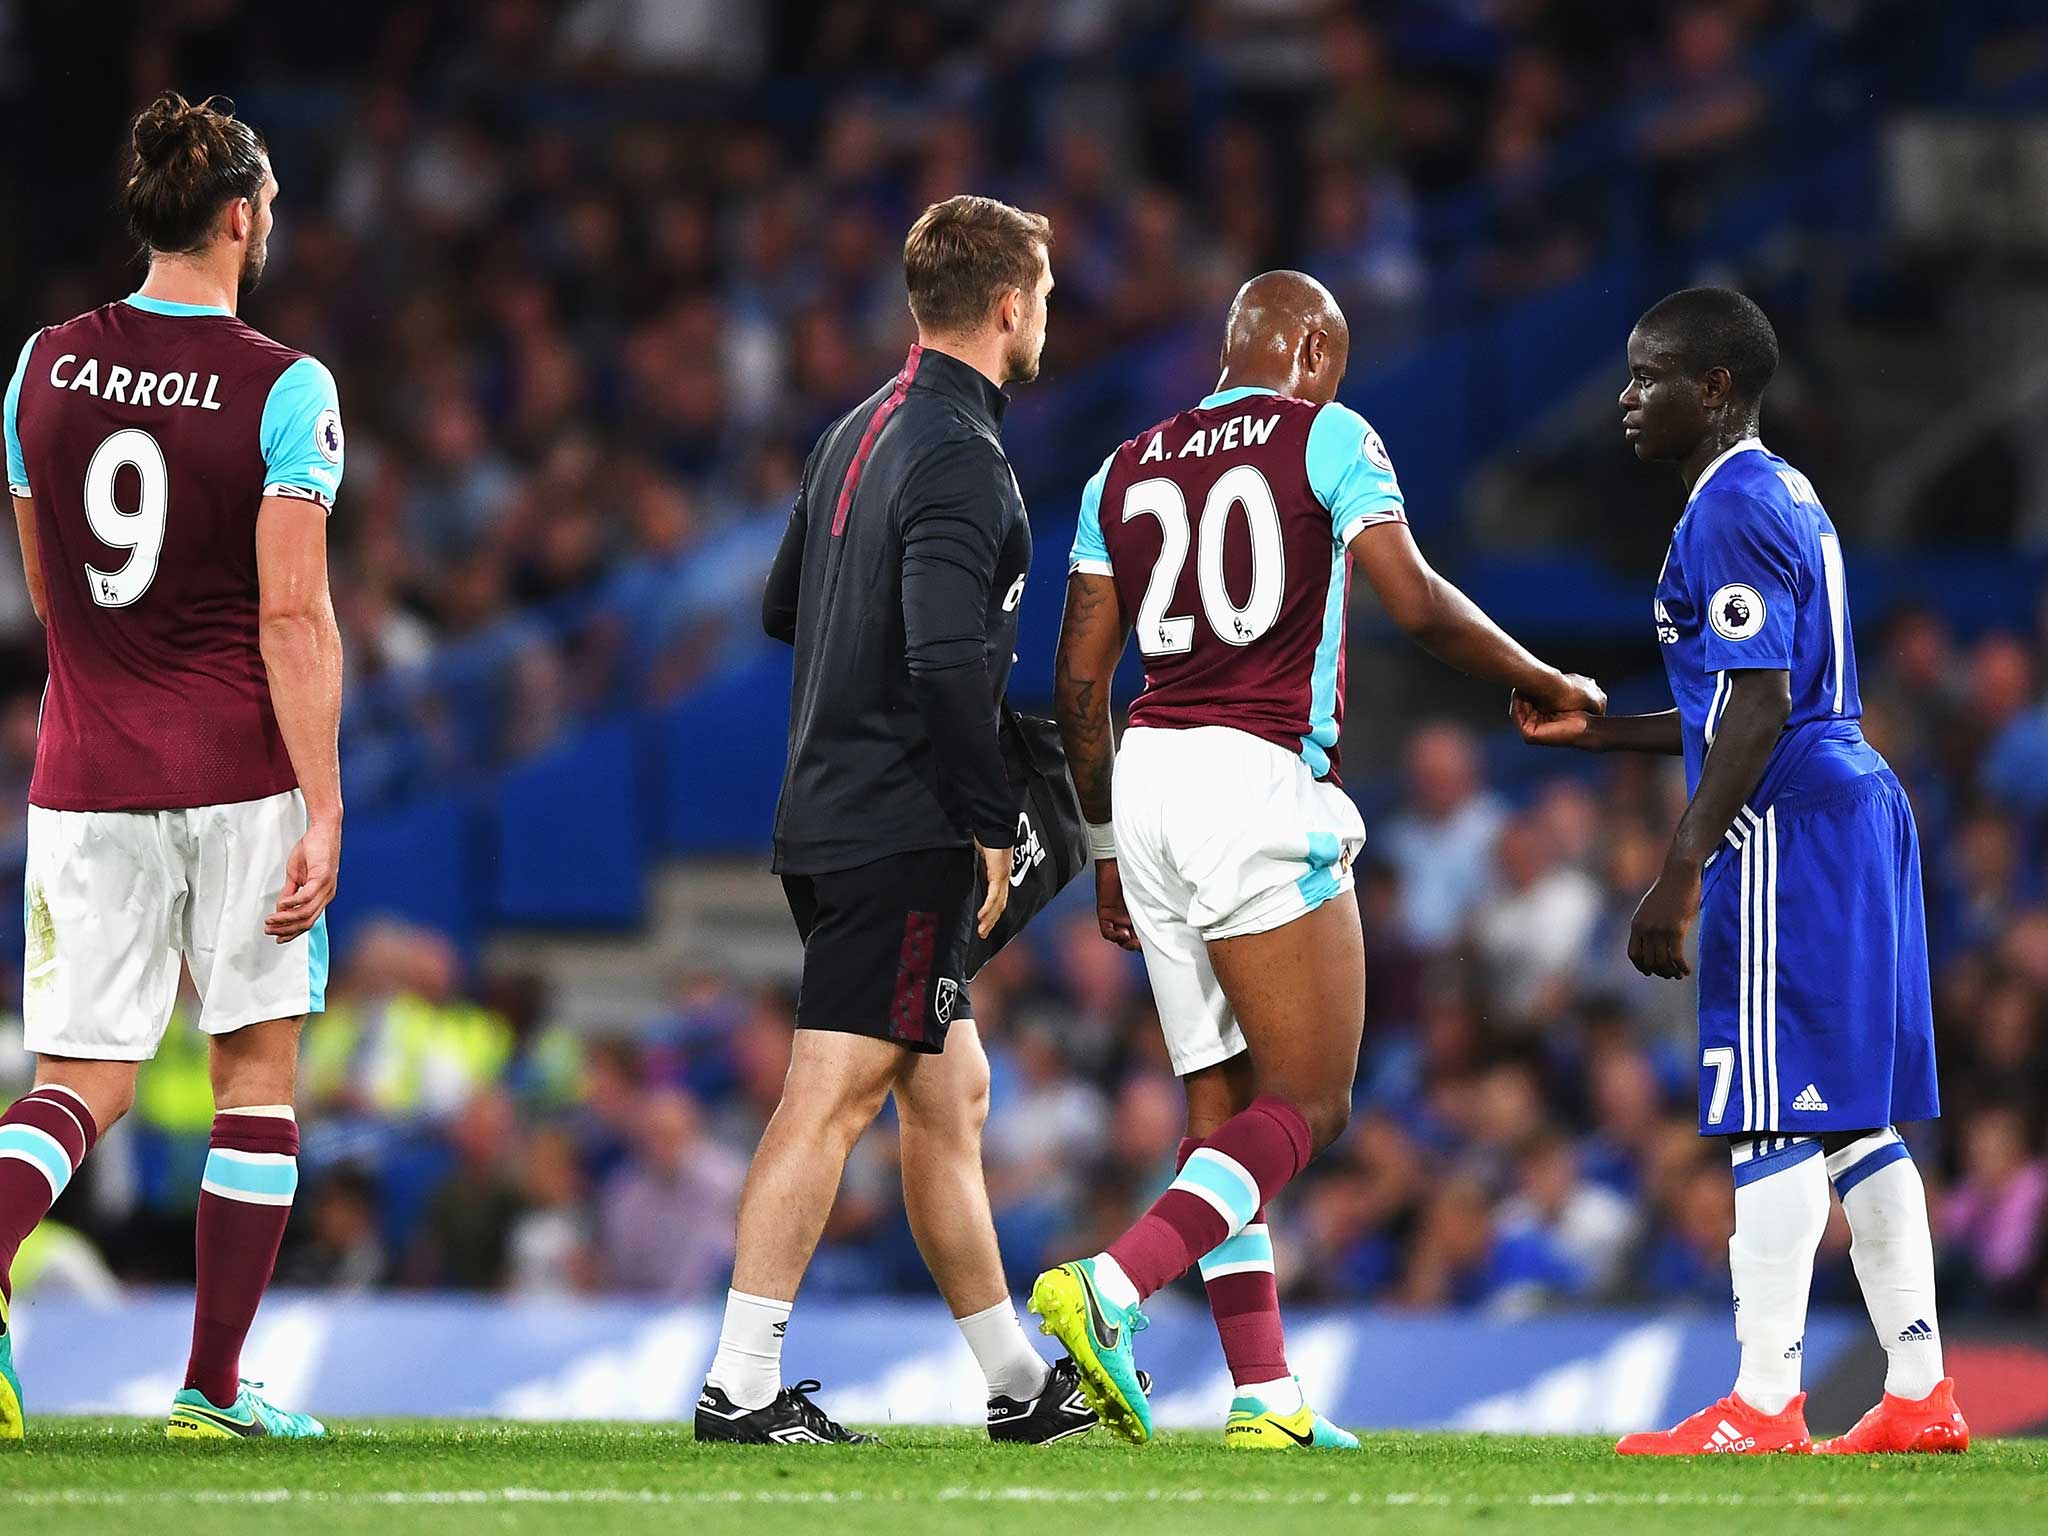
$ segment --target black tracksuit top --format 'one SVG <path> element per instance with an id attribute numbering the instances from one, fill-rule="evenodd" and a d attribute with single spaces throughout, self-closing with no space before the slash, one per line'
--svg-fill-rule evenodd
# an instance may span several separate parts
<path id="1" fill-rule="evenodd" d="M 1028 515 L 999 439 L 1006 396 L 979 371 L 946 353 L 914 346 L 897 377 L 826 431 L 809 456 L 791 518 L 771 569 L 763 604 L 764 627 L 796 648 L 788 753 L 774 833 L 774 869 L 788 875 L 827 874 L 912 850 L 1014 843 L 1018 790 L 1007 782 L 997 718 L 1014 657 L 1017 615 L 1033 551 Z"/>

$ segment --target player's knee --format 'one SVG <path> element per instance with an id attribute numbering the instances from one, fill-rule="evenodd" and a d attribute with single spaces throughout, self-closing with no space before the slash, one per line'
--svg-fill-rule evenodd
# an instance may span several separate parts
<path id="1" fill-rule="evenodd" d="M 843 1079 L 829 1083 L 788 1084 L 777 1114 L 813 1128 L 827 1144 L 846 1151 L 860 1138 L 879 1112 L 889 1090 L 888 1082 L 862 1079 Z"/>
<path id="2" fill-rule="evenodd" d="M 86 1100 L 94 1119 L 96 1136 L 102 1137 L 132 1110 L 136 1094 L 134 1083 L 130 1083 L 111 1090 L 103 1090 Z"/>
<path id="3" fill-rule="evenodd" d="M 1340 1137 L 1348 1126 L 1351 1114 L 1351 1085 L 1348 1080 L 1341 1082 L 1276 1080 L 1269 1076 L 1261 1083 L 1261 1095 L 1281 1100 L 1294 1108 L 1308 1128 L 1311 1156 L 1318 1155 Z"/>
<path id="4" fill-rule="evenodd" d="M 1309 1128 L 1312 1154 L 1320 1154 L 1337 1140 L 1349 1126 L 1352 1110 L 1352 1100 L 1347 1086 L 1344 1090 L 1320 1089 L 1305 1098 L 1298 1106 Z"/>
<path id="5" fill-rule="evenodd" d="M 264 1022 L 213 1038 L 209 1056 L 209 1077 L 216 1105 L 222 1108 L 246 1105 L 291 1105 L 295 1104 L 297 1056 L 302 1020 L 290 1018 Z"/>
<path id="6" fill-rule="evenodd" d="M 850 1149 L 874 1122 L 886 1097 L 886 1092 L 863 1091 L 849 1091 L 836 1100 L 826 1116 L 825 1127 L 829 1136 L 840 1146 Z"/>
<path id="7" fill-rule="evenodd" d="M 46 1066 L 36 1074 L 36 1087 L 53 1086 L 60 1087 L 82 1099 L 93 1118 L 97 1135 L 103 1135 L 132 1108 L 136 1095 L 136 1069 L 131 1063 L 70 1063 L 71 1071 L 55 1071 Z"/>
<path id="8" fill-rule="evenodd" d="M 987 1064 L 984 1058 L 975 1067 L 962 1085 L 956 1100 L 949 1108 L 946 1117 L 957 1137 L 964 1141 L 978 1141 L 987 1122 L 990 1105 L 990 1078 Z"/>
<path id="9" fill-rule="evenodd" d="M 133 1107 L 136 1095 L 136 1087 L 132 1080 L 120 1088 L 112 1098 L 106 1102 L 97 1116 L 99 1133 L 103 1134 L 114 1124 L 126 1116 Z"/>
<path id="10" fill-rule="evenodd" d="M 966 1153 L 978 1148 L 990 1109 L 990 1075 L 986 1058 L 977 1053 L 971 1062 L 963 1062 L 959 1070 L 948 1079 L 945 1093 L 918 1093 L 899 1098 L 899 1111 L 906 1134 L 939 1141 Z"/>

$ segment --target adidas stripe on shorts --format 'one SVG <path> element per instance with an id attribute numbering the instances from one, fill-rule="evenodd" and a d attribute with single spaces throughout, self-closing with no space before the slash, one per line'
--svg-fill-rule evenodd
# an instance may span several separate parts
<path id="1" fill-rule="evenodd" d="M 1700 1131 L 1707 1135 L 1781 1135 L 1874 1128 L 1937 1117 L 1939 1111 L 1919 848 L 1912 812 L 1896 776 L 1882 769 L 1808 796 L 1782 798 L 1760 813 L 1745 807 L 1705 873 L 1699 918 Z"/>

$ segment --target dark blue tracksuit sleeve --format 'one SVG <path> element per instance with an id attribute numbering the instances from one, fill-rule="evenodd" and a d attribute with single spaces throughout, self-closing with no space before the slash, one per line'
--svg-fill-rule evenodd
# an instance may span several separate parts
<path id="1" fill-rule="evenodd" d="M 991 594 L 1000 545 L 1008 468 L 991 444 L 977 439 L 941 445 L 912 470 L 899 501 L 902 535 L 902 604 L 907 662 L 913 690 L 934 752 L 939 799 L 955 825 L 989 848 L 1014 845 L 1017 809 L 1000 748 L 997 705 L 986 660 Z"/>

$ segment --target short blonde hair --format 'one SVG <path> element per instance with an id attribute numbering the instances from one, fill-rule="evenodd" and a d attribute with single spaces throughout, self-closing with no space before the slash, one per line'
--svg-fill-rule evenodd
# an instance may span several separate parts
<path id="1" fill-rule="evenodd" d="M 910 309 L 919 326 L 936 331 L 968 331 L 980 326 L 1003 294 L 1013 287 L 1029 292 L 1037 282 L 1046 250 L 1053 241 L 1050 219 L 984 196 L 960 195 L 929 206 L 911 228 L 904 246 L 904 269 Z"/>

